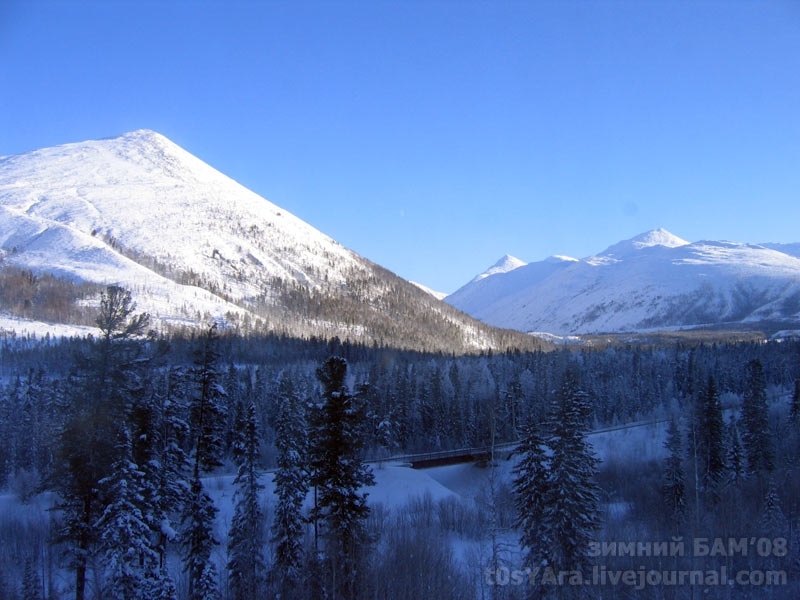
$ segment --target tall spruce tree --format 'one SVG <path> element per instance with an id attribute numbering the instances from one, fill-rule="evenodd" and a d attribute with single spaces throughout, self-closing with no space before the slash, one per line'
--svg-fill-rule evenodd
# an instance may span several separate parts
<path id="1" fill-rule="evenodd" d="M 195 389 L 190 399 L 190 424 L 194 443 L 192 460 L 193 467 L 188 500 L 185 505 L 182 538 L 184 567 L 188 574 L 189 600 L 216 600 L 219 596 L 216 566 L 212 557 L 213 548 L 219 544 L 213 532 L 217 510 L 211 498 L 203 488 L 201 474 L 221 465 L 223 447 L 222 428 L 224 421 L 223 400 L 225 393 L 219 381 L 216 325 L 210 327 L 200 341 L 200 346 L 195 353 L 194 366 L 191 373 L 194 377 Z"/>
<path id="2" fill-rule="evenodd" d="M 686 485 L 682 459 L 683 453 L 681 435 L 677 420 L 673 418 L 670 423 L 664 446 L 669 454 L 664 461 L 662 492 L 667 516 L 671 527 L 676 531 L 684 523 L 686 508 Z"/>
<path id="3" fill-rule="evenodd" d="M 203 488 L 199 475 L 191 479 L 189 499 L 184 514 L 184 529 L 182 539 L 184 553 L 183 557 L 184 567 L 188 574 L 188 596 L 190 600 L 218 600 L 219 595 L 217 569 L 212 557 L 213 550 L 219 543 L 214 534 L 213 528 L 217 510 L 212 500 Z"/>
<path id="4" fill-rule="evenodd" d="M 166 557 L 168 544 L 177 540 L 178 536 L 173 519 L 181 513 L 185 500 L 189 495 L 190 486 L 187 478 L 190 474 L 188 457 L 183 447 L 189 438 L 189 425 L 186 418 L 187 406 L 181 369 L 173 368 L 167 371 L 155 390 L 150 403 L 152 413 L 152 425 L 148 440 L 149 449 L 148 460 L 141 466 L 152 494 L 150 524 L 154 534 L 154 547 L 158 556 L 157 569 L 153 576 L 155 581 L 152 597 L 156 600 L 177 600 L 176 585 L 166 568 Z"/>
<path id="5" fill-rule="evenodd" d="M 275 546 L 272 579 L 276 592 L 282 598 L 297 597 L 297 592 L 302 586 L 302 570 L 304 561 L 303 536 L 306 521 L 302 513 L 303 505 L 309 489 L 309 474 L 307 462 L 309 444 L 305 408 L 300 398 L 294 391 L 289 378 L 283 378 L 279 386 L 278 409 L 275 425 L 276 447 L 278 452 L 277 467 L 273 478 L 277 499 L 271 533 L 271 540 Z"/>
<path id="6" fill-rule="evenodd" d="M 210 326 L 200 340 L 200 344 L 194 353 L 194 364 L 190 374 L 195 387 L 190 399 L 190 430 L 194 441 L 193 468 L 196 473 L 206 472 L 220 466 L 224 448 L 223 429 L 226 417 L 225 404 L 226 392 L 220 381 L 218 339 L 216 324 Z"/>
<path id="7" fill-rule="evenodd" d="M 59 536 L 72 558 L 70 565 L 75 574 L 75 600 L 85 599 L 89 559 L 98 547 L 98 531 L 95 524 L 109 502 L 100 483 L 112 473 L 112 466 L 121 449 L 115 443 L 120 424 L 128 420 L 130 411 L 142 389 L 141 369 L 146 365 L 141 359 L 141 347 L 134 339 L 144 334 L 150 319 L 147 314 L 134 314 L 136 307 L 129 291 L 117 286 L 108 286 L 101 295 L 99 314 L 96 321 L 102 335 L 89 346 L 89 352 L 76 357 L 77 369 L 71 380 L 56 452 L 56 461 L 51 485 L 61 498 L 57 505 L 61 512 L 62 526 Z"/>
<path id="8" fill-rule="evenodd" d="M 316 372 L 322 387 L 323 401 L 314 414 L 314 428 L 310 451 L 312 470 L 311 483 L 317 489 L 317 500 L 311 516 L 319 523 L 324 542 L 325 574 L 325 588 L 328 596 L 334 598 L 357 598 L 360 583 L 365 575 L 365 549 L 368 543 L 365 522 L 370 510 L 366 502 L 367 494 L 361 488 L 374 484 L 374 477 L 370 469 L 363 463 L 361 454 L 365 446 L 365 413 L 361 398 L 350 393 L 346 385 L 347 362 L 341 357 L 331 357 Z"/>
<path id="9" fill-rule="evenodd" d="M 159 544 L 160 566 L 164 568 L 164 562 L 167 543 L 175 539 L 177 535 L 173 529 L 172 516 L 179 512 L 188 493 L 189 485 L 187 478 L 189 471 L 189 457 L 183 446 L 190 438 L 190 427 L 187 419 L 186 390 L 182 384 L 183 376 L 181 370 L 172 368 L 165 376 L 162 387 L 154 399 L 157 408 L 158 420 L 153 437 L 154 457 L 149 466 L 157 489 L 158 499 L 155 516 L 159 521 Z"/>
<path id="10" fill-rule="evenodd" d="M 233 445 L 234 458 L 238 465 L 237 475 L 234 481 L 235 490 L 234 497 L 235 506 L 228 539 L 228 563 L 229 583 L 234 600 L 247 600 L 264 597 L 264 575 L 266 568 L 263 554 L 264 540 L 264 516 L 260 506 L 259 493 L 264 487 L 260 482 L 261 470 L 259 466 L 260 450 L 260 442 L 255 405 L 251 400 L 245 410 L 241 412 L 236 424 L 236 435 Z"/>
<path id="11" fill-rule="evenodd" d="M 147 584 L 146 597 L 161 600 L 175 600 L 175 584 L 166 568 L 165 560 L 168 542 L 175 540 L 176 536 L 172 523 L 173 515 L 180 514 L 184 500 L 188 496 L 187 461 L 182 445 L 188 438 L 184 404 L 170 397 L 169 383 L 173 378 L 173 370 L 169 370 L 164 379 L 168 382 L 165 387 L 161 377 L 149 377 L 148 393 L 133 404 L 127 426 L 130 431 L 132 461 L 142 475 L 136 480 L 140 483 L 136 498 L 142 514 L 150 531 L 150 547 L 155 554 L 155 560 L 149 560 L 142 564 Z M 164 345 L 160 353 L 167 351 Z"/>
<path id="12" fill-rule="evenodd" d="M 774 461 L 769 428 L 765 378 L 762 363 L 756 359 L 748 362 L 745 369 L 746 375 L 746 383 L 743 398 L 741 415 L 742 437 L 742 442 L 747 460 L 747 465 L 749 473 L 756 473 L 762 471 L 771 471 L 774 467 Z"/>
<path id="13" fill-rule="evenodd" d="M 109 476 L 99 483 L 107 489 L 108 504 L 96 524 L 103 550 L 103 562 L 107 577 L 107 588 L 105 597 L 115 600 L 143 600 L 152 596 L 151 591 L 155 583 L 153 576 L 157 573 L 158 554 L 153 547 L 153 537 L 149 522 L 149 511 L 145 503 L 148 495 L 144 493 L 145 484 L 144 474 L 133 460 L 132 445 L 128 427 L 123 425 L 120 430 L 117 446 L 118 452 Z"/>
<path id="14" fill-rule="evenodd" d="M 550 544 L 550 532 L 546 530 L 544 519 L 549 470 L 545 437 L 540 423 L 531 417 L 523 427 L 522 440 L 516 451 L 521 457 L 513 469 L 513 492 L 517 516 L 515 525 L 520 530 L 520 546 L 525 549 L 528 566 L 541 566 Z"/>
<path id="15" fill-rule="evenodd" d="M 783 552 L 776 552 L 766 556 L 760 555 L 759 567 L 772 570 L 785 569 L 787 564 L 787 556 L 795 555 L 793 560 L 797 560 L 796 555 L 790 547 L 793 538 L 792 527 L 782 508 L 777 486 L 774 478 L 770 477 L 762 503 L 760 517 L 758 521 L 758 534 L 773 541 L 781 539 L 785 545 Z M 790 568 L 795 566 L 790 564 Z"/>
<path id="16" fill-rule="evenodd" d="M 768 536 L 771 538 L 789 538 L 790 529 L 789 522 L 782 509 L 780 500 L 774 479 L 770 478 L 767 487 L 763 500 L 759 522 L 759 533 L 764 536 Z"/>
<path id="17" fill-rule="evenodd" d="M 564 375 L 551 415 L 551 434 L 547 444 L 551 448 L 550 469 L 545 497 L 543 518 L 549 542 L 547 564 L 556 569 L 579 570 L 587 566 L 586 552 L 595 531 L 599 525 L 599 488 L 596 482 L 598 460 L 593 453 L 586 439 L 591 411 L 587 395 L 579 386 L 576 370 L 568 368 Z"/>
<path id="18" fill-rule="evenodd" d="M 33 557 L 28 557 L 25 562 L 21 593 L 21 600 L 42 600 L 42 586 L 37 573 L 36 562 Z M 0 588 L 0 593 L 2 593 L 2 588 Z"/>
<path id="19" fill-rule="evenodd" d="M 709 376 L 705 389 L 699 393 L 696 402 L 694 441 L 695 447 L 696 467 L 700 488 L 704 493 L 708 501 L 716 502 L 717 488 L 725 467 L 725 457 L 723 435 L 724 426 L 719 392 L 713 376 Z"/>
<path id="20" fill-rule="evenodd" d="M 746 475 L 747 470 L 746 467 L 747 462 L 744 451 L 737 421 L 733 416 L 731 418 L 727 428 L 727 458 L 726 462 L 727 474 L 727 482 L 734 484 L 738 484 Z"/>
<path id="21" fill-rule="evenodd" d="M 795 379 L 794 384 L 794 389 L 791 402 L 790 411 L 790 415 L 792 420 L 796 422 L 800 420 L 800 379 Z"/>

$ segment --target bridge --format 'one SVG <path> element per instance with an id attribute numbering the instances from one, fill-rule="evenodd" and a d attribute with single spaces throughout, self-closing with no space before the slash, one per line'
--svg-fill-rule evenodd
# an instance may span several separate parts
<path id="1" fill-rule="evenodd" d="M 424 453 L 412 454 L 388 457 L 384 459 L 366 461 L 371 463 L 384 462 L 396 462 L 408 465 L 415 469 L 421 469 L 439 466 L 472 462 L 481 463 L 488 463 L 492 455 L 492 446 L 462 448 Z M 495 459 L 499 457 L 509 458 L 520 442 L 508 442 L 493 446 Z"/>
<path id="2" fill-rule="evenodd" d="M 520 439 L 516 441 L 499 443 L 493 446 L 474 447 L 395 456 L 379 459 L 367 460 L 368 463 L 377 463 L 394 462 L 408 465 L 415 469 L 421 469 L 472 462 L 480 464 L 488 464 L 493 454 L 495 459 L 509 460 L 520 443 Z M 622 430 L 655 425 L 659 423 L 666 423 L 668 419 L 642 421 L 594 429 L 586 434 L 588 436 Z"/>

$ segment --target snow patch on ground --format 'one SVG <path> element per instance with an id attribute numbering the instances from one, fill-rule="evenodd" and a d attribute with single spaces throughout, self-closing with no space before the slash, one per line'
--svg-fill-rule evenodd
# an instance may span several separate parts
<path id="1" fill-rule="evenodd" d="M 12 335 L 17 338 L 30 338 L 37 339 L 54 338 L 83 338 L 89 335 L 98 336 L 99 328 L 82 326 L 39 322 L 15 317 L 8 315 L 0 314 L 0 336 Z"/>
<path id="2" fill-rule="evenodd" d="M 417 282 L 411 281 L 411 283 L 432 296 L 439 300 L 443 300 L 448 294 L 443 292 L 439 292 L 432 289 L 424 285 Z"/>

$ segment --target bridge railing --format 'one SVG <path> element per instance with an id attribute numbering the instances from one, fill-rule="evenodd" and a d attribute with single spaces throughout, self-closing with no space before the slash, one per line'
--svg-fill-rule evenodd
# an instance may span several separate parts
<path id="1" fill-rule="evenodd" d="M 513 452 L 519 445 L 521 440 L 495 444 L 493 449 L 491 445 L 486 446 L 463 448 L 430 452 L 390 456 L 382 458 L 375 458 L 369 459 L 365 462 L 374 464 L 390 462 L 417 464 L 439 462 L 443 463 L 448 460 L 461 459 L 467 459 L 471 457 L 489 457 L 493 451 L 497 453 Z M 666 419 L 652 419 L 648 420 L 599 428 L 589 431 L 588 435 L 600 434 L 619 430 L 636 428 L 646 426 L 651 426 L 670 421 Z"/>
<path id="2" fill-rule="evenodd" d="M 394 462 L 415 464 L 461 458 L 476 457 L 483 457 L 491 455 L 492 451 L 492 446 L 482 446 L 478 447 L 472 447 L 412 454 L 390 456 L 385 458 L 376 458 L 365 461 L 371 463 L 377 463 Z M 514 450 L 519 444 L 518 441 L 499 443 L 494 446 L 494 453 L 501 453 Z"/>

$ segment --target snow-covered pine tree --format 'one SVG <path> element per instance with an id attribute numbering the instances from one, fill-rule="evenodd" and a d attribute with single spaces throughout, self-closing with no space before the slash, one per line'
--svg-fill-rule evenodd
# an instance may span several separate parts
<path id="1" fill-rule="evenodd" d="M 202 473 L 221 465 L 221 455 L 224 448 L 222 433 L 224 414 L 222 401 L 225 391 L 219 383 L 216 325 L 212 325 L 201 340 L 201 344 L 195 354 L 195 363 L 191 373 L 194 377 L 196 388 L 190 399 L 190 425 L 193 438 L 193 471 L 190 484 L 189 498 L 184 507 L 182 540 L 184 567 L 188 574 L 189 600 L 216 600 L 219 596 L 216 567 L 212 558 L 213 547 L 219 544 L 213 531 L 217 510 L 212 500 L 203 488 L 201 478 Z"/>
<path id="2" fill-rule="evenodd" d="M 54 431 L 48 431 L 48 425 L 52 422 L 46 413 L 50 404 L 41 384 L 44 371 L 31 368 L 25 377 L 17 377 L 9 394 L 8 405 L 4 408 L 15 416 L 1 421 L 8 429 L 3 432 L 6 436 L 3 441 L 9 445 L 8 465 L 11 472 L 21 472 L 36 476 L 45 472 L 49 458 L 48 445 Z"/>
<path id="3" fill-rule="evenodd" d="M 523 427 L 522 440 L 515 452 L 520 455 L 520 461 L 514 466 L 512 485 L 517 516 L 516 525 L 520 532 L 520 546 L 525 549 L 527 564 L 532 567 L 541 565 L 549 545 L 550 534 L 546 529 L 546 524 L 543 519 L 545 508 L 544 504 L 547 490 L 549 467 L 544 435 L 541 424 L 531 417 Z"/>
<path id="4" fill-rule="evenodd" d="M 189 459 L 182 445 L 189 439 L 189 426 L 186 418 L 187 408 L 182 373 L 179 369 L 170 369 L 157 387 L 151 400 L 151 406 L 154 414 L 150 440 L 151 451 L 148 460 L 142 467 L 152 491 L 152 509 L 150 525 L 154 535 L 154 547 L 159 557 L 156 572 L 152 574 L 156 582 L 153 592 L 153 598 L 159 600 L 175 600 L 177 595 L 175 583 L 166 568 L 167 545 L 179 537 L 172 519 L 181 513 L 185 500 L 189 495 L 190 486 L 187 477 L 189 473 Z"/>
<path id="5" fill-rule="evenodd" d="M 218 367 L 219 353 L 217 349 L 218 337 L 214 323 L 200 340 L 200 347 L 195 351 L 194 362 L 190 375 L 194 378 L 195 389 L 190 399 L 190 421 L 191 431 L 194 441 L 194 471 L 205 472 L 220 466 L 224 447 L 223 431 L 225 420 L 225 399 L 226 393 L 220 382 L 221 377 Z"/>
<path id="6" fill-rule="evenodd" d="M 508 567 L 510 550 L 512 545 L 507 542 L 503 533 L 508 530 L 501 522 L 498 465 L 495 459 L 496 442 L 498 434 L 498 420 L 497 416 L 501 409 L 501 399 L 496 395 L 488 408 L 489 426 L 489 454 L 487 463 L 488 473 L 488 486 L 484 487 L 483 493 L 478 499 L 479 505 L 488 517 L 488 529 L 490 545 L 490 553 L 487 567 L 496 573 L 503 567 Z M 508 598 L 503 589 L 492 589 L 494 599 L 498 600 Z"/>
<path id="7" fill-rule="evenodd" d="M 308 431 L 306 423 L 305 408 L 300 398 L 294 391 L 290 379 L 283 377 L 279 385 L 278 410 L 275 425 L 275 443 L 278 453 L 276 470 L 273 478 L 277 499 L 271 533 L 271 540 L 274 545 L 274 563 L 271 578 L 280 597 L 290 597 L 301 583 L 304 558 L 303 539 L 305 520 L 301 510 L 309 488 L 309 475 L 307 462 L 308 450 Z"/>
<path id="8" fill-rule="evenodd" d="M 750 473 L 757 473 L 761 471 L 771 471 L 774 467 L 773 453 L 769 428 L 765 378 L 762 364 L 759 360 L 755 359 L 748 362 L 745 369 L 746 375 L 746 381 L 742 404 L 741 418 L 742 434 L 742 443 L 747 460 L 747 468 Z"/>
<path id="9" fill-rule="evenodd" d="M 115 441 L 120 423 L 126 422 L 135 397 L 141 390 L 141 377 L 137 371 L 144 366 L 139 357 L 140 348 L 133 339 L 144 333 L 149 321 L 147 313 L 134 315 L 135 307 L 130 292 L 117 286 L 108 286 L 101 296 L 99 314 L 96 321 L 101 333 L 100 338 L 90 345 L 89 353 L 77 357 L 76 371 L 70 380 L 63 409 L 64 415 L 56 451 L 56 459 L 50 484 L 59 496 L 58 508 L 61 512 L 62 520 L 59 536 L 72 558 L 70 567 L 75 571 L 75 600 L 84 600 L 89 559 L 99 542 L 95 523 L 108 505 L 98 482 L 109 476 L 118 450 Z"/>
<path id="10" fill-rule="evenodd" d="M 599 525 L 599 490 L 596 480 L 598 462 L 586 440 L 591 410 L 586 393 L 580 389 L 576 370 L 571 367 L 566 370 L 551 413 L 550 424 L 551 435 L 547 443 L 551 450 L 550 468 L 544 502 L 543 520 L 545 529 L 548 533 L 547 564 L 557 570 L 582 570 L 588 565 L 586 553 L 595 531 Z"/>
<path id="11" fill-rule="evenodd" d="M 321 535 L 325 542 L 324 553 L 326 566 L 325 585 L 329 595 L 340 598 L 356 598 L 360 580 L 366 575 L 363 563 L 368 542 L 365 523 L 369 510 L 366 500 L 367 495 L 361 488 L 374 484 L 374 477 L 371 471 L 362 461 L 361 454 L 365 446 L 364 409 L 360 398 L 348 392 L 345 381 L 348 364 L 342 357 L 331 357 L 316 372 L 323 389 L 323 402 L 314 413 L 313 430 L 310 453 L 312 469 L 311 484 L 317 488 L 317 500 L 311 516 L 321 524 Z"/>
<path id="12" fill-rule="evenodd" d="M 21 594 L 21 600 L 42 600 L 42 585 L 37 572 L 35 559 L 31 556 L 26 559 L 24 569 Z"/>
<path id="13" fill-rule="evenodd" d="M 794 384 L 794 389 L 791 402 L 790 411 L 790 415 L 792 420 L 796 422 L 800 420 L 800 379 L 795 379 Z"/>
<path id="14" fill-rule="evenodd" d="M 717 487 L 725 467 L 725 459 L 723 435 L 724 426 L 719 393 L 713 376 L 709 376 L 706 388 L 698 394 L 696 401 L 694 438 L 697 474 L 700 486 L 708 501 L 716 502 Z"/>
<path id="15" fill-rule="evenodd" d="M 681 436 L 677 420 L 673 418 L 670 423 L 664 445 L 669 454 L 664 460 L 662 491 L 667 514 L 670 524 L 676 531 L 684 523 L 686 507 L 686 485 L 682 459 L 683 455 Z"/>
<path id="16" fill-rule="evenodd" d="M 132 474 L 123 484 L 123 488 L 130 490 L 138 508 L 140 515 L 148 528 L 148 545 L 154 556 L 146 561 L 141 561 L 139 574 L 142 580 L 141 585 L 142 597 L 152 597 L 160 577 L 159 534 L 161 528 L 159 488 L 160 476 L 160 467 L 158 441 L 158 424 L 160 417 L 154 393 L 148 393 L 143 396 L 135 398 L 129 409 L 126 422 L 121 425 L 125 429 L 119 433 L 121 453 L 116 459 L 120 461 L 120 467 L 114 468 L 109 478 L 110 482 L 116 486 L 119 475 L 124 472 L 123 477 L 127 477 L 126 465 Z M 130 448 L 124 448 L 121 443 L 126 439 Z M 111 580 L 117 581 L 116 574 L 110 574 Z"/>
<path id="17" fill-rule="evenodd" d="M 133 461 L 131 439 L 128 427 L 123 425 L 120 430 L 117 446 L 117 458 L 112 466 L 111 474 L 99 483 L 106 489 L 107 505 L 97 524 L 102 549 L 107 588 L 104 597 L 115 600 L 144 600 L 151 597 L 150 592 L 152 581 L 148 581 L 148 574 L 154 573 L 158 560 L 158 554 L 152 546 L 153 539 L 148 521 L 147 507 L 143 506 L 145 481 L 143 473 Z"/>
<path id="18" fill-rule="evenodd" d="M 789 538 L 790 529 L 788 521 L 782 509 L 776 485 L 774 479 L 770 478 L 768 483 L 766 492 L 764 496 L 759 523 L 759 534 L 766 537 L 774 538 Z"/>
<path id="19" fill-rule="evenodd" d="M 189 499 L 185 507 L 182 538 L 184 567 L 188 574 L 188 596 L 190 600 L 218 600 L 219 596 L 216 567 L 212 557 L 213 548 L 220 543 L 214 536 L 213 529 L 217 511 L 212 500 L 203 488 L 198 472 L 191 480 Z"/>
<path id="20" fill-rule="evenodd" d="M 234 458 L 238 464 L 238 471 L 234 483 L 235 488 L 234 497 L 235 506 L 228 539 L 228 563 L 229 583 L 234 600 L 247 600 L 264 596 L 264 574 L 266 570 L 263 553 L 264 541 L 264 518 L 259 501 L 259 491 L 264 487 L 259 481 L 261 470 L 258 464 L 260 453 L 259 445 L 260 441 L 255 406 L 251 400 L 244 412 L 240 411 L 240 420 L 235 426 L 236 434 L 233 445 Z"/>
<path id="21" fill-rule="evenodd" d="M 787 556 L 792 556 L 790 545 L 792 541 L 792 528 L 782 508 L 777 486 L 774 479 L 770 476 L 763 500 L 758 525 L 758 535 L 773 541 L 781 540 L 784 545 L 783 551 L 778 550 L 765 556 L 759 555 L 759 568 L 778 569 L 785 569 L 787 564 Z"/>
<path id="22" fill-rule="evenodd" d="M 727 482 L 734 484 L 738 484 L 745 476 L 747 471 L 746 467 L 747 463 L 744 451 L 737 421 L 735 417 L 731 417 L 730 421 L 727 428 L 727 450 L 726 454 Z"/>
<path id="23" fill-rule="evenodd" d="M 177 586 L 165 567 L 160 567 L 157 573 L 156 580 L 151 589 L 151 594 L 147 600 L 178 600 L 178 595 Z"/>

